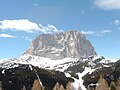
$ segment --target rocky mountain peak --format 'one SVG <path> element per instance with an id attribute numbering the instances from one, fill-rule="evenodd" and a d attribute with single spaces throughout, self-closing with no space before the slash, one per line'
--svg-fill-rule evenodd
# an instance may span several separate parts
<path id="1" fill-rule="evenodd" d="M 55 34 L 43 34 L 39 36 L 34 40 L 33 40 L 31 45 L 27 51 L 26 50 L 25 54 L 37 55 L 35 56 L 45 57 L 53 59 L 60 59 L 68 57 L 80 58 L 81 57 L 87 57 L 93 55 L 97 54 L 96 53 L 94 48 L 90 42 L 90 41 L 86 39 L 85 35 L 78 31 L 76 31 L 72 30 L 74 31 L 62 32 Z"/>

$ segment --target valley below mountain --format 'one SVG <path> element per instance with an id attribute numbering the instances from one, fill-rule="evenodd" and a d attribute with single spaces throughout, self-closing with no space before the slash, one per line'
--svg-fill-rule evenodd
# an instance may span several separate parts
<path id="1" fill-rule="evenodd" d="M 0 60 L 0 90 L 120 90 L 120 60 L 110 60 L 106 59 L 102 56 L 98 55 L 94 48 L 90 42 L 91 41 L 87 40 L 85 35 L 78 31 L 69 31 L 67 32 L 62 32 L 55 34 L 43 34 L 39 36 L 34 40 L 32 42 L 30 46 L 23 55 L 18 58 L 6 59 Z"/>

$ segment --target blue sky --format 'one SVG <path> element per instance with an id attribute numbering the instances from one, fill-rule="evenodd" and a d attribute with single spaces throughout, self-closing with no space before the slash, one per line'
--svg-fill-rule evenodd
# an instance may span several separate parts
<path id="1" fill-rule="evenodd" d="M 86 34 L 87 37 L 91 42 L 95 48 L 97 53 L 106 57 L 107 58 L 120 58 L 120 0 L 1 0 L 0 3 L 0 59 L 5 58 L 12 58 L 21 56 L 27 49 L 30 45 L 31 41 L 37 36 L 44 33 L 53 33 L 60 32 L 61 30 L 65 31 L 74 30 L 78 30 L 85 34 Z"/>

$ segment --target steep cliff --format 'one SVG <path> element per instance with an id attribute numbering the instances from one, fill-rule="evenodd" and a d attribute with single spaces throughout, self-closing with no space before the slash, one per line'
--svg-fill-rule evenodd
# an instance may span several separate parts
<path id="1" fill-rule="evenodd" d="M 56 34 L 44 34 L 39 36 L 34 40 L 33 40 L 31 45 L 27 51 L 26 50 L 25 54 L 37 55 L 35 56 L 46 57 L 52 59 L 60 59 L 68 57 L 80 58 L 81 57 L 89 57 L 87 56 L 95 55 L 96 53 L 94 48 L 90 42 L 90 41 L 86 39 L 85 35 L 78 31 L 69 31 L 67 32 L 63 32 Z"/>

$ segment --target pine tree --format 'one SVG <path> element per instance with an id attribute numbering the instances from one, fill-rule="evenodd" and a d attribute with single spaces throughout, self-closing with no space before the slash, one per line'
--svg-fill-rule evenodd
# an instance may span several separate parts
<path id="1" fill-rule="evenodd" d="M 26 89 L 25 85 L 24 85 L 22 90 L 26 90 Z"/>
<path id="2" fill-rule="evenodd" d="M 2 81 L 0 81 L 0 90 L 4 90 L 2 88 Z"/>
<path id="3" fill-rule="evenodd" d="M 45 90 L 41 88 L 43 87 L 41 87 L 38 80 L 34 80 L 34 81 L 33 85 L 32 90 Z"/>
<path id="4" fill-rule="evenodd" d="M 53 90 L 59 90 L 60 88 L 60 84 L 57 82 L 54 87 Z"/>
<path id="5" fill-rule="evenodd" d="M 69 81 L 66 87 L 66 90 L 72 90 L 73 87 L 72 86 L 70 82 Z"/>
<path id="6" fill-rule="evenodd" d="M 116 90 L 120 90 L 120 79 L 118 79 L 116 83 Z"/>
<path id="7" fill-rule="evenodd" d="M 100 75 L 100 79 L 98 81 L 98 85 L 95 90 L 109 90 L 109 87 L 107 82 L 103 77 L 103 75 Z"/>
<path id="8" fill-rule="evenodd" d="M 111 82 L 110 86 L 110 90 L 116 90 L 116 86 L 114 82 Z"/>
<path id="9" fill-rule="evenodd" d="M 65 90 L 62 84 L 61 83 L 60 88 L 59 90 Z"/>

